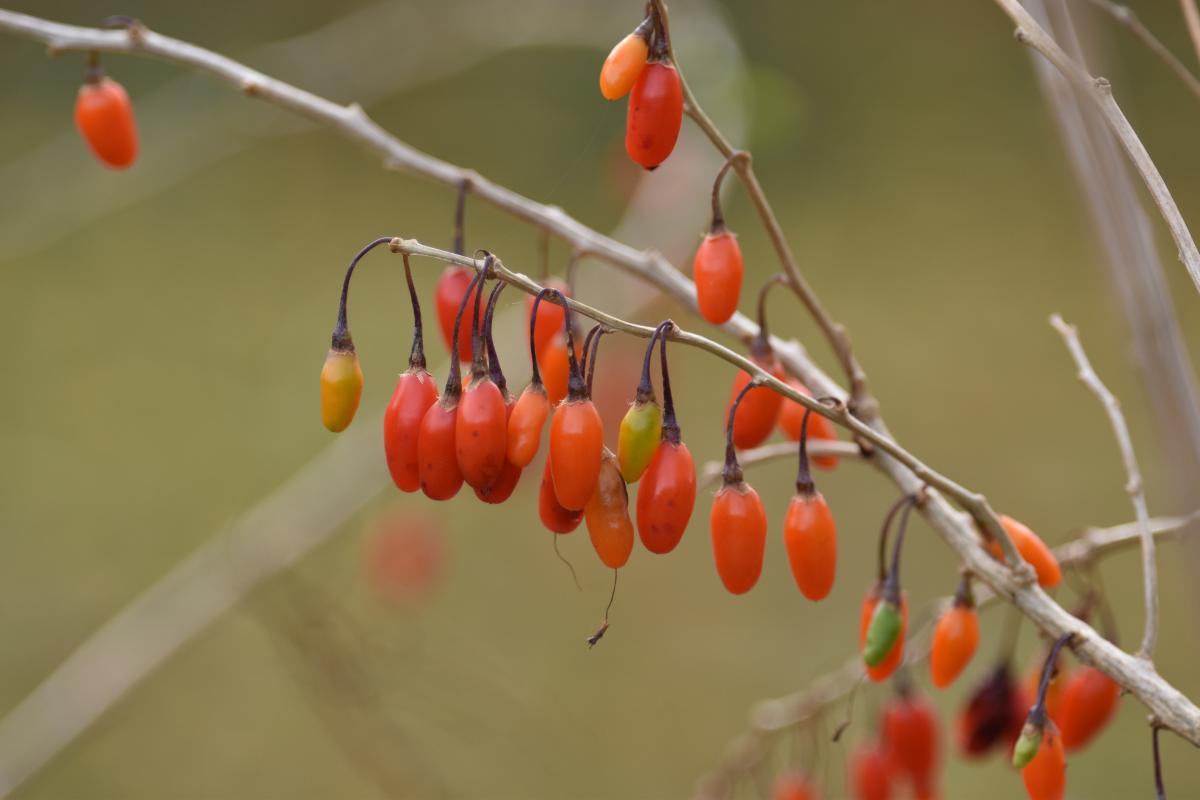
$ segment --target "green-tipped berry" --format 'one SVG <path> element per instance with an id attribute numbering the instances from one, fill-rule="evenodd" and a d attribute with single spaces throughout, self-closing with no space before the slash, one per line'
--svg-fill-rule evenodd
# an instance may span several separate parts
<path id="1" fill-rule="evenodd" d="M 868 628 L 863 654 L 866 665 L 872 667 L 877 666 L 888 656 L 896 642 L 902 625 L 900 609 L 893 603 L 887 600 L 881 600 L 875 607 Z"/>
<path id="2" fill-rule="evenodd" d="M 1044 735 L 1044 727 L 1028 721 L 1024 726 L 1013 750 L 1012 759 L 1013 768 L 1022 769 L 1037 755 Z"/>

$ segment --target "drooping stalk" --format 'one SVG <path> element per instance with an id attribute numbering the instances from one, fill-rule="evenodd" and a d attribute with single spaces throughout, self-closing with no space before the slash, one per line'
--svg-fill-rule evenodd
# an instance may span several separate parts
<path id="1" fill-rule="evenodd" d="M 391 242 L 393 237 L 381 237 L 364 246 L 352 259 L 344 276 L 339 303 L 337 321 L 332 336 L 331 346 L 333 350 L 341 352 L 352 352 L 354 347 L 348 326 L 347 313 L 348 294 L 352 277 L 358 264 L 365 255 L 377 246 Z"/>

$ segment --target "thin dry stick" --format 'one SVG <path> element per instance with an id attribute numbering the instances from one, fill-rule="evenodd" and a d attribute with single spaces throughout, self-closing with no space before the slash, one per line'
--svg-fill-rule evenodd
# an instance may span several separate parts
<path id="1" fill-rule="evenodd" d="M 814 719 L 851 694 L 865 675 L 861 656 L 856 654 L 834 670 L 812 681 L 803 689 L 781 697 L 761 701 L 752 706 L 749 728 L 731 741 L 714 770 L 698 781 L 694 800 L 715 800 L 728 797 L 738 777 L 766 757 L 775 738 L 780 734 Z M 1141 523 L 1134 522 L 1108 528 L 1088 528 L 1076 539 L 1054 549 L 1055 555 L 1062 567 L 1083 566 L 1140 542 Z M 1156 518 L 1149 521 L 1149 527 L 1155 537 L 1170 538 L 1197 531 L 1193 524 L 1200 516 L 1200 510 L 1183 517 Z M 936 623 L 936 615 L 915 632 L 906 642 L 905 663 L 911 666 L 927 659 L 931 636 Z M 985 587 L 978 587 L 975 592 L 976 606 L 981 609 L 994 604 L 999 598 Z M 936 609 L 952 602 L 953 597 L 945 597 L 933 604 Z"/>
<path id="2" fill-rule="evenodd" d="M 1139 40 L 1175 74 L 1184 85 L 1196 98 L 1200 100 L 1200 81 L 1140 20 L 1131 8 L 1108 0 L 1087 0 L 1091 5 L 1106 13 Z"/>
<path id="3" fill-rule="evenodd" d="M 789 441 L 769 444 L 739 452 L 738 458 L 742 468 L 785 459 L 795 459 L 797 455 L 797 444 Z M 842 458 L 861 458 L 863 454 L 862 449 L 852 442 L 825 440 L 818 440 L 810 438 L 807 443 L 807 449 L 810 457 L 835 456 Z M 723 460 L 712 460 L 702 466 L 698 474 L 698 484 L 703 485 L 712 484 L 719 480 L 724 466 Z"/>
<path id="4" fill-rule="evenodd" d="M 1195 0 L 1180 0 L 1181 7 L 1186 21 L 1186 26 L 1191 40 L 1196 51 L 1198 60 L 1200 60 L 1200 10 L 1198 10 Z"/>
<path id="5" fill-rule="evenodd" d="M 1149 526 L 1149 516 L 1142 479 L 1127 424 L 1118 400 L 1096 374 L 1082 346 L 1075 327 L 1065 323 L 1061 316 L 1053 314 L 1049 322 L 1061 335 L 1079 370 L 1079 378 L 1100 400 L 1112 426 L 1128 477 L 1125 489 L 1131 499 L 1140 531 L 1143 574 L 1145 625 L 1139 656 L 1148 659 L 1152 658 L 1157 636 L 1158 620 L 1158 605 L 1157 576 L 1154 537 Z"/>
<path id="6" fill-rule="evenodd" d="M 1017 39 L 1040 53 L 1087 96 L 1099 109 L 1139 173 L 1168 227 L 1183 262 L 1196 289 L 1200 292 L 1200 254 L 1189 230 L 1168 188 L 1148 152 L 1113 97 L 1110 83 L 1105 78 L 1095 78 L 1065 52 L 1017 0 L 993 0 L 1018 26 Z"/>
<path id="7" fill-rule="evenodd" d="M 865 373 L 855 358 L 847 331 L 829 315 L 802 274 L 781 226 L 757 178 L 750 153 L 736 150 L 705 113 L 690 89 L 671 44 L 669 12 L 664 0 L 651 0 L 667 40 L 668 53 L 680 76 L 684 96 L 685 112 L 697 125 L 726 159 L 730 159 L 737 153 L 740 157 L 733 160 L 733 168 L 742 182 L 756 210 L 788 278 L 788 284 L 802 301 L 828 341 L 848 379 L 850 388 L 850 405 L 856 416 L 871 422 L 878 413 L 878 405 L 869 394 Z"/>
<path id="8" fill-rule="evenodd" d="M 934 471 L 892 441 L 885 423 L 875 414 L 866 422 L 853 415 L 841 400 L 846 393 L 816 367 L 797 344 L 772 338 L 772 345 L 787 369 L 819 395 L 837 399 L 831 419 L 867 439 L 889 443 L 870 459 L 903 492 L 916 492 L 924 483 L 939 487 L 968 513 L 957 512 L 938 491 L 930 491 L 921 512 L 967 569 L 1006 598 L 1047 635 L 1056 638 L 1068 632 L 1075 634 L 1075 654 L 1084 662 L 1097 667 L 1134 694 L 1170 729 L 1200 746 L 1200 708 L 1155 672 L 1152 665 L 1119 649 L 1053 601 L 1033 581 L 1032 569 L 1021 559 L 984 495 L 971 491 Z M 422 153 L 383 130 L 356 104 L 339 105 L 258 72 L 226 57 L 138 26 L 126 31 L 109 31 L 60 24 L 0 9 L 0 29 L 47 43 L 52 53 L 68 50 L 95 50 L 147 55 L 209 71 L 253 96 L 329 124 L 340 133 L 383 156 L 386 164 L 454 186 L 469 178 L 474 193 L 517 218 L 541 228 L 641 278 L 695 310 L 695 285 L 655 251 L 640 251 L 593 231 L 554 207 L 539 204 L 478 175 Z M 690 342 L 750 371 L 801 404 L 811 403 L 729 350 L 697 336 Z M 753 322 L 739 313 L 722 327 L 747 341 L 758 331 Z M 978 524 L 1001 543 L 1006 562 L 997 562 L 980 544 Z M 604 321 L 614 318 L 593 309 L 589 316 Z M 650 329 L 632 325 L 628 331 L 647 336 Z M 524 281 L 526 290 L 533 283 L 523 276 L 512 276 Z M 689 334 L 672 337 L 687 342 Z M 829 417 L 829 410 L 814 409 Z"/>

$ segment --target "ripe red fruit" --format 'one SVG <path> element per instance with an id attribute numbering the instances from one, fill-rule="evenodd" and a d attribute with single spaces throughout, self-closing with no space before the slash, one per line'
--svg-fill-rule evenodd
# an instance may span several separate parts
<path id="1" fill-rule="evenodd" d="M 460 319 L 456 313 L 466 296 L 474 274 L 469 268 L 451 264 L 445 268 L 436 285 L 435 292 L 435 303 L 440 329 L 448 351 L 457 353 L 458 361 L 471 362 L 471 337 L 476 316 L 471 308 Z M 458 343 L 456 347 L 452 344 L 456 339 Z M 456 325 L 455 319 L 461 320 Z M 456 326 L 458 334 L 455 338 Z"/>
<path id="2" fill-rule="evenodd" d="M 859 743 L 851 754 L 849 762 L 849 773 L 847 783 L 853 800 L 888 800 L 892 797 L 890 772 L 887 758 L 878 743 Z"/>
<path id="3" fill-rule="evenodd" d="M 935 627 L 930 656 L 931 681 L 936 688 L 945 688 L 953 682 L 973 657 L 979 641 L 979 626 L 978 617 L 965 576 L 952 605 L 943 611 Z"/>
<path id="4" fill-rule="evenodd" d="M 767 522 L 764 508 L 757 492 L 743 480 L 723 486 L 715 496 L 710 516 L 710 525 L 715 564 L 719 575 L 726 589 L 734 594 L 742 594 L 753 588 L 761 574 L 764 556 Z"/>
<path id="5" fill-rule="evenodd" d="M 1120 687 L 1109 677 L 1095 668 L 1087 666 L 1078 669 L 1069 677 L 1063 690 L 1058 711 L 1063 745 L 1067 751 L 1073 751 L 1084 747 L 1108 724 L 1116 710 L 1120 695 Z"/>
<path id="6" fill-rule="evenodd" d="M 735 235 L 723 227 L 709 231 L 697 250 L 693 265 L 693 277 L 696 287 L 698 308 L 702 317 L 712 324 L 722 324 L 730 319 L 736 311 L 739 302 L 744 270 L 742 254 Z"/>
<path id="7" fill-rule="evenodd" d="M 498 387 L 485 375 L 474 378 L 460 399 L 456 421 L 456 456 L 465 481 L 474 488 L 481 489 L 492 485 L 500 476 L 506 463 L 507 441 L 507 414 L 505 401 Z"/>
<path id="8" fill-rule="evenodd" d="M 778 420 L 779 426 L 787 438 L 793 441 L 799 441 L 801 435 L 802 421 L 807 410 L 803 405 L 789 398 L 784 397 L 781 402 Z M 807 425 L 809 438 L 813 440 L 836 441 L 837 435 L 832 422 L 818 414 L 811 414 Z M 839 458 L 833 455 L 811 456 L 812 463 L 821 469 L 832 470 L 837 466 Z M 792 378 L 787 378 L 786 382 L 795 390 L 807 396 L 811 396 L 811 392 L 804 385 Z"/>
<path id="9" fill-rule="evenodd" d="M 134 162 L 138 151 L 138 140 L 132 104 L 124 88 L 117 82 L 105 76 L 94 61 L 88 68 L 87 80 L 78 92 L 74 113 L 76 126 L 94 154 L 105 165 L 117 169 L 127 168 Z"/>
<path id="10" fill-rule="evenodd" d="M 674 148 L 682 125 L 683 97 L 681 81 L 675 67 L 660 60 L 653 60 L 644 66 L 629 96 L 625 145 L 631 160 L 647 169 L 655 169 L 668 158 Z M 662 58 L 658 55 L 651 58 Z"/>
<path id="11" fill-rule="evenodd" d="M 556 408 L 551 424 L 549 451 L 553 467 L 552 473 L 556 496 L 564 507 L 575 510 L 582 510 L 595 490 L 600 470 L 600 464 L 603 447 L 603 426 L 598 412 L 589 398 L 582 396 L 576 399 L 568 398 Z"/>
<path id="12" fill-rule="evenodd" d="M 537 360 L 551 408 L 557 407 L 567 396 L 569 390 L 570 358 L 568 351 L 566 334 L 561 333 L 554 336 L 537 354 Z M 573 346 L 571 350 L 577 360 L 581 354 L 577 346 Z"/>
<path id="13" fill-rule="evenodd" d="M 781 406 L 782 396 L 769 387 L 761 386 L 751 389 L 743 402 L 743 409 L 739 412 L 734 428 L 734 445 L 741 450 L 752 448 L 762 444 L 769 436 L 776 424 Z M 753 380 L 753 376 L 744 371 L 739 371 L 732 386 L 726 413 L 739 393 Z M 764 370 L 778 378 L 783 378 L 782 369 L 773 355 L 763 360 L 753 358 Z"/>
<path id="14" fill-rule="evenodd" d="M 632 552 L 634 540 L 633 525 L 629 515 L 627 490 L 615 455 L 606 448 L 596 489 L 585 508 L 584 513 L 590 539 L 601 561 L 609 568 L 617 569 L 625 565 Z"/>
<path id="15" fill-rule="evenodd" d="M 416 492 L 420 487 L 419 464 L 417 450 L 417 442 L 420 426 L 426 412 L 437 401 L 438 393 L 433 377 L 427 372 L 423 346 L 423 336 L 420 304 L 412 278 L 408 255 L 404 254 L 404 265 L 414 316 L 414 334 L 408 369 L 400 375 L 384 417 L 384 448 L 389 472 L 396 486 L 404 492 Z"/>
<path id="16" fill-rule="evenodd" d="M 901 689 L 900 693 L 890 699 L 884 707 L 881 723 L 881 738 L 890 763 L 895 773 L 906 776 L 915 785 L 932 786 L 935 782 L 940 756 L 940 740 L 939 724 L 935 709 L 927 700 L 909 690 Z"/>
<path id="17" fill-rule="evenodd" d="M 538 309 L 536 324 L 533 319 L 533 311 L 536 298 L 530 295 L 526 302 L 526 313 L 527 329 L 533 330 L 535 352 L 540 353 L 557 334 L 564 333 L 565 312 L 562 306 L 552 303 L 541 303 Z M 571 298 L 571 291 L 565 282 L 556 278 L 548 278 L 544 283 L 544 288 L 558 290 L 564 297 Z"/>
<path id="18" fill-rule="evenodd" d="M 583 519 L 585 513 L 581 510 L 571 510 L 562 506 L 556 496 L 553 484 L 551 458 L 547 456 L 539 489 L 539 500 L 538 504 L 539 516 L 544 526 L 549 530 L 558 534 L 565 534 L 574 531 Z"/>
<path id="19" fill-rule="evenodd" d="M 1022 770 L 1022 777 L 1030 800 L 1062 800 L 1065 794 L 1066 778 L 1066 764 L 1062 737 L 1053 722 L 1047 722 L 1041 743 L 1035 756 Z"/>

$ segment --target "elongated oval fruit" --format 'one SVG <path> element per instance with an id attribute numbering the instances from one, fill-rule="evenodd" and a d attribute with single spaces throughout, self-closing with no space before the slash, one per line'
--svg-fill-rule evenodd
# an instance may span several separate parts
<path id="1" fill-rule="evenodd" d="M 506 457 L 504 468 L 497 480 L 487 487 L 474 489 L 477 498 L 486 503 L 493 504 L 499 504 L 505 502 L 515 490 L 523 473 L 523 465 L 517 465 Z M 512 416 L 516 407 L 516 401 L 509 396 L 506 403 L 507 423 L 511 423 Z"/>
<path id="2" fill-rule="evenodd" d="M 475 274 L 471 269 L 457 265 L 450 265 L 445 268 L 435 287 L 435 304 L 440 330 L 448 352 L 453 346 L 453 341 L 456 316 Z M 464 362 L 470 362 L 472 355 L 472 335 L 475 325 L 475 310 L 472 303 L 467 303 L 459 325 L 458 348 L 458 360 Z"/>
<path id="3" fill-rule="evenodd" d="M 104 164 L 115 169 L 128 168 L 136 158 L 138 150 L 138 140 L 135 120 L 131 102 L 124 88 L 118 82 L 106 77 L 81 85 L 76 101 L 74 114 L 77 127 L 95 156 Z"/>
<path id="4" fill-rule="evenodd" d="M 321 410 L 323 423 L 329 431 L 338 432 L 345 430 L 352 421 L 360 403 L 364 381 L 364 376 L 356 353 L 353 349 L 347 350 L 330 349 L 322 368 L 320 377 L 321 393 Z"/>
<path id="5" fill-rule="evenodd" d="M 556 408 L 567 397 L 569 377 L 569 357 L 565 335 L 557 334 L 538 353 L 538 365 L 551 408 Z M 576 347 L 576 359 L 580 359 L 579 347 Z M 539 321 L 544 312 L 539 307 Z M 543 307 L 549 304 L 543 303 Z"/>
<path id="6" fill-rule="evenodd" d="M 682 123 L 683 107 L 682 85 L 678 74 L 673 66 L 658 61 L 646 64 L 635 82 L 629 97 L 625 145 L 631 160 L 647 169 L 654 169 L 667 159 L 675 147 Z"/>
<path id="7" fill-rule="evenodd" d="M 424 369 L 413 367 L 400 375 L 384 417 L 384 447 L 388 469 L 395 485 L 402 491 L 415 493 L 420 487 L 419 462 L 417 452 L 417 441 L 421 423 L 427 410 L 437 401 L 438 393 L 433 377 Z"/>
<path id="8" fill-rule="evenodd" d="M 539 489 L 539 499 L 538 503 L 539 517 L 546 528 L 557 534 L 565 534 L 574 531 L 583 519 L 585 513 L 581 510 L 571 510 L 563 507 L 556 497 L 552 476 L 551 458 L 547 457 Z"/>
<path id="9" fill-rule="evenodd" d="M 463 483 L 463 478 L 456 454 L 457 402 L 451 403 L 444 397 L 440 401 L 430 406 L 423 419 L 418 434 L 418 457 L 420 486 L 425 495 L 435 500 L 448 500 L 457 494 Z"/>
<path id="10" fill-rule="evenodd" d="M 739 595 L 748 592 L 757 582 L 761 574 L 764 556 L 767 524 L 764 508 L 757 492 L 743 481 L 723 486 L 715 495 L 710 515 L 710 527 L 715 564 L 722 583 L 729 592 Z"/>
<path id="11" fill-rule="evenodd" d="M 626 564 L 631 554 L 634 541 L 634 531 L 628 508 L 628 494 L 615 455 L 606 450 L 602 461 L 596 489 L 585 508 L 584 517 L 592 544 L 602 562 L 609 568 L 618 569 Z"/>
<path id="12" fill-rule="evenodd" d="M 851 754 L 848 767 L 849 771 L 847 786 L 853 800 L 891 800 L 891 779 L 889 766 L 886 756 L 877 742 L 859 743 Z"/>
<path id="13" fill-rule="evenodd" d="M 1061 722 L 1062 744 L 1068 752 L 1085 747 L 1108 724 L 1116 710 L 1120 695 L 1120 687 L 1109 677 L 1095 668 L 1084 666 L 1075 671 L 1067 681 L 1063 690 L 1058 718 Z"/>
<path id="14" fill-rule="evenodd" d="M 508 461 L 523 468 L 533 461 L 539 448 L 543 428 L 550 411 L 550 405 L 545 388 L 540 384 L 529 384 L 517 401 L 509 418 L 506 444 Z"/>
<path id="15" fill-rule="evenodd" d="M 588 399 L 565 401 L 556 408 L 551 424 L 549 448 L 555 494 L 561 506 L 573 510 L 583 510 L 595 489 L 599 475 L 603 446 L 603 425 L 594 404 Z"/>
<path id="16" fill-rule="evenodd" d="M 702 316 L 710 323 L 722 324 L 730 319 L 736 311 L 739 303 L 744 271 L 743 258 L 736 236 L 725 228 L 705 236 L 695 255 L 693 266 L 693 277 L 696 287 L 698 308 Z"/>
<path id="17" fill-rule="evenodd" d="M 664 554 L 673 550 L 682 538 L 694 508 L 696 492 L 696 478 L 694 462 L 686 445 L 681 442 L 677 444 L 664 439 L 660 443 L 639 484 L 636 510 L 638 532 L 643 544 L 651 553 Z"/>
<path id="18" fill-rule="evenodd" d="M 535 351 L 540 353 L 555 336 L 564 332 L 565 312 L 563 307 L 553 302 L 544 302 L 538 305 L 538 318 L 534 327 L 534 343 Z M 571 297 L 570 287 L 563 281 L 556 278 L 547 278 L 544 283 L 545 288 L 558 290 L 566 299 Z M 530 323 L 532 315 L 535 296 L 529 295 L 526 300 L 526 324 L 523 331 L 530 330 Z"/>
<path id="19" fill-rule="evenodd" d="M 941 614 L 935 628 L 930 656 L 930 671 L 932 684 L 938 688 L 945 688 L 955 680 L 972 658 L 979 642 L 979 625 L 977 613 L 973 606 L 956 602 Z"/>
<path id="20" fill-rule="evenodd" d="M 790 567 L 796 584 L 807 599 L 819 601 L 828 595 L 832 588 L 836 574 L 837 552 L 837 536 L 835 522 L 826 502 L 818 491 L 809 496 L 798 493 L 791 500 L 784 522 L 784 539 Z"/>
<path id="21" fill-rule="evenodd" d="M 885 704 L 881 719 L 881 739 L 893 772 L 905 775 L 915 784 L 931 785 L 934 781 L 940 760 L 940 740 L 939 723 L 935 708 L 924 698 L 909 689 L 908 694 L 901 693 L 893 697 Z"/>
<path id="22" fill-rule="evenodd" d="M 615 45 L 603 63 L 599 78 L 600 91 L 607 100 L 615 101 L 629 93 L 645 67 L 649 49 L 648 36 L 650 26 L 639 26 L 639 28 L 622 39 Z"/>
<path id="23" fill-rule="evenodd" d="M 799 441 L 806 407 L 789 398 L 782 398 L 778 419 L 778 423 L 785 436 L 792 441 Z M 838 439 L 833 423 L 818 414 L 809 414 L 808 433 L 809 440 L 835 441 Z M 812 463 L 821 469 L 830 470 L 836 468 L 839 460 L 837 456 L 831 455 L 810 456 Z M 795 379 L 787 378 L 786 382 L 795 390 L 807 396 L 812 396 L 808 388 Z"/>
<path id="24" fill-rule="evenodd" d="M 733 439 L 735 447 L 740 450 L 752 448 L 761 444 L 769 437 L 777 422 L 784 397 L 769 387 L 761 386 L 749 391 L 743 398 L 734 422 Z M 739 371 L 733 383 L 723 419 L 728 419 L 730 409 L 735 399 L 752 379 L 751 375 L 744 371 Z M 772 356 L 770 361 L 759 365 L 779 379 L 783 374 L 777 361 Z"/>
<path id="25" fill-rule="evenodd" d="M 617 455 L 621 472 L 626 482 L 635 483 L 641 478 L 658 448 L 662 431 L 662 412 L 657 402 L 651 400 L 644 402 L 636 402 L 631 406 L 622 420 L 618 435 L 618 451 Z"/>
<path id="26" fill-rule="evenodd" d="M 1030 800 L 1060 800 L 1064 797 L 1066 785 L 1066 764 L 1062 738 L 1053 722 L 1047 722 L 1042 739 L 1035 755 L 1022 769 L 1022 778 Z"/>
<path id="27" fill-rule="evenodd" d="M 507 449 L 507 414 L 504 398 L 496 384 L 485 375 L 476 379 L 465 389 L 459 402 L 456 420 L 456 456 L 464 480 L 475 489 L 487 488 L 498 479 L 505 466 Z"/>
<path id="28" fill-rule="evenodd" d="M 1039 585 L 1046 589 L 1058 585 L 1062 577 L 1061 567 L 1052 552 L 1034 532 L 1022 523 L 1001 513 L 998 517 L 1001 524 L 1007 532 L 1018 552 L 1035 570 Z M 1003 552 L 998 541 L 992 540 L 988 543 L 989 550 L 996 559 L 1003 559 Z"/>
<path id="29" fill-rule="evenodd" d="M 908 619 L 908 606 L 906 596 L 902 595 L 899 610 L 899 625 L 892 639 L 892 645 L 876 663 L 866 662 L 866 670 L 869 678 L 874 682 L 881 682 L 891 675 L 902 662 Z M 868 635 L 876 610 L 881 598 L 880 589 L 876 585 L 868 594 L 864 602 L 860 619 L 860 647 L 864 649 L 864 660 L 866 661 L 865 651 L 868 644 Z M 878 654 L 872 653 L 873 657 Z"/>

